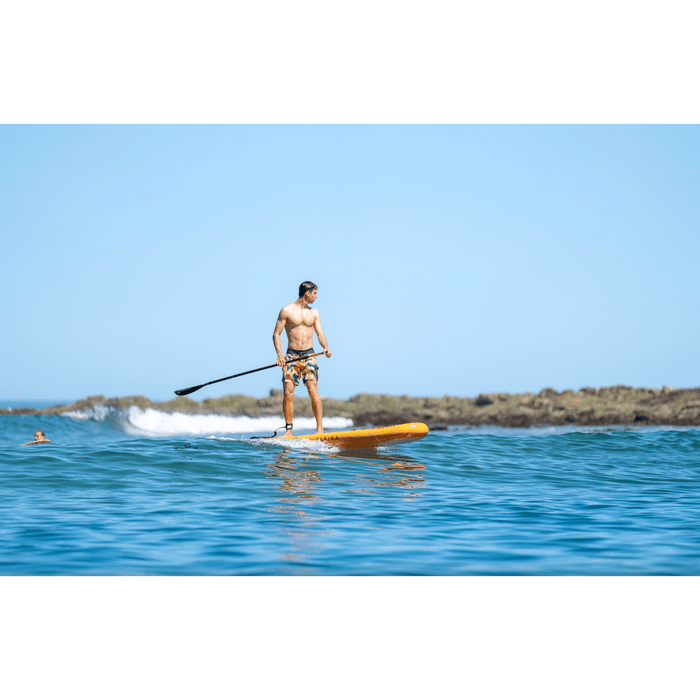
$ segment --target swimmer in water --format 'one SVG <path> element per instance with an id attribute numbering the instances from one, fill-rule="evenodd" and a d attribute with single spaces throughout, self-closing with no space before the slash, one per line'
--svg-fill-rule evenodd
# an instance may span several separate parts
<path id="1" fill-rule="evenodd" d="M 24 443 L 24 445 L 41 444 L 49 444 L 51 441 L 46 439 L 44 431 L 40 430 L 37 430 L 34 435 L 34 441 L 32 442 Z"/>

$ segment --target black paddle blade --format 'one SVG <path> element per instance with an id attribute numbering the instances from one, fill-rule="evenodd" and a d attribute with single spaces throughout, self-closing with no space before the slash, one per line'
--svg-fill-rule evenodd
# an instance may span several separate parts
<path id="1" fill-rule="evenodd" d="M 204 385 L 198 385 L 196 386 L 190 387 L 185 389 L 177 390 L 176 389 L 174 393 L 179 396 L 185 396 L 201 389 Z"/>

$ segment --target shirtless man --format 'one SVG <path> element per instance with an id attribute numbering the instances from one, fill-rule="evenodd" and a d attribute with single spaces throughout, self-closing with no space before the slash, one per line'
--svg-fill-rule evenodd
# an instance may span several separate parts
<path id="1" fill-rule="evenodd" d="M 306 355 L 313 354 L 313 332 L 315 331 L 326 356 L 330 359 L 331 353 L 321 326 L 319 311 L 309 307 L 317 299 L 317 287 L 313 282 L 305 281 L 299 286 L 299 298 L 294 302 L 282 308 L 279 314 L 273 335 L 273 341 L 277 354 L 277 363 L 283 370 L 285 431 L 284 436 L 291 436 L 293 428 L 293 400 L 295 388 L 302 377 L 308 391 L 317 425 L 317 433 L 323 433 L 322 416 L 322 402 L 317 390 L 318 370 L 317 358 L 303 359 Z M 281 335 L 283 329 L 286 330 L 288 341 L 287 355 L 282 354 Z M 291 365 L 284 364 L 297 358 L 302 360 Z"/>
<path id="2" fill-rule="evenodd" d="M 37 430 L 34 435 L 34 441 L 32 442 L 24 443 L 24 445 L 37 444 L 47 444 L 51 442 L 45 438 L 45 433 L 41 430 Z"/>

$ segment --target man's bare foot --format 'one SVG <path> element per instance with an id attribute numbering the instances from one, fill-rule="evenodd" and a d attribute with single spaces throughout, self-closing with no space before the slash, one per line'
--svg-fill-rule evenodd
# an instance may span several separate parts
<path id="1" fill-rule="evenodd" d="M 293 433 L 291 429 L 285 432 L 282 437 L 292 437 Z"/>
<path id="2" fill-rule="evenodd" d="M 319 427 L 317 426 L 316 434 L 322 434 L 324 432 L 323 427 Z"/>

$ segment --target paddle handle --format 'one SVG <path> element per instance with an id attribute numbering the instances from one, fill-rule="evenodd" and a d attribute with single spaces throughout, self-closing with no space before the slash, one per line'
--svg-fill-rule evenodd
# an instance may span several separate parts
<path id="1" fill-rule="evenodd" d="M 280 365 L 274 364 L 251 370 L 243 372 L 195 386 L 180 390 L 176 390 L 174 393 L 179 396 L 185 396 L 199 390 L 205 386 L 238 377 L 279 366 Z M 310 358 L 325 354 L 325 352 L 318 352 L 291 360 L 285 363 L 285 365 L 293 364 Z"/>

